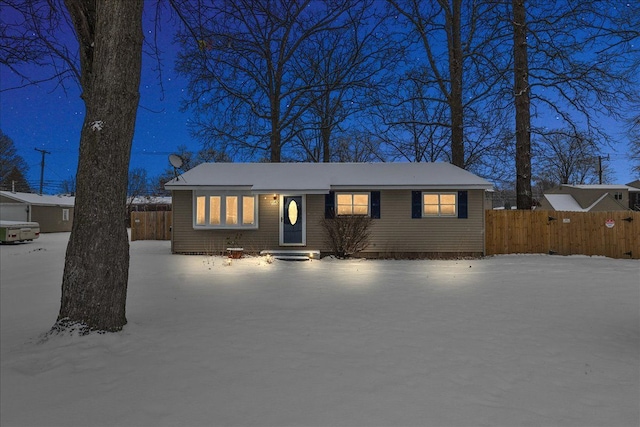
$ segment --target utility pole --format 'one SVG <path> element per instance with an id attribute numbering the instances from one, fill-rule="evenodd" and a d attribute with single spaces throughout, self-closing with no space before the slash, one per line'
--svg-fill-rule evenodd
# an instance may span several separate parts
<path id="1" fill-rule="evenodd" d="M 599 155 L 598 158 L 598 166 L 599 182 L 600 186 L 602 183 L 602 162 L 603 158 L 608 161 L 609 159 L 609 155 L 608 153 L 605 159 L 602 155 Z"/>
<path id="2" fill-rule="evenodd" d="M 41 166 L 40 183 L 39 194 L 42 195 L 43 193 L 43 179 L 44 173 L 45 159 L 45 155 L 48 154 L 52 154 L 49 152 L 41 149 L 35 148 L 36 151 L 41 152 L 42 156 Z"/>

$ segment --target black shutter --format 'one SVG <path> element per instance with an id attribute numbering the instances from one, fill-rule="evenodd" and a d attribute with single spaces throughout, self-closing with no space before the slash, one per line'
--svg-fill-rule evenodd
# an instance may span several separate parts
<path id="1" fill-rule="evenodd" d="M 412 218 L 421 218 L 422 216 L 422 192 L 420 191 L 412 191 Z"/>
<path id="2" fill-rule="evenodd" d="M 376 219 L 380 219 L 381 215 L 380 208 L 380 191 L 372 191 L 371 194 L 371 218 Z"/>
<path id="3" fill-rule="evenodd" d="M 468 191 L 458 191 L 458 218 L 468 218 Z"/>
<path id="4" fill-rule="evenodd" d="M 335 216 L 335 194 L 332 190 L 329 193 L 325 195 L 325 218 L 330 219 L 334 218 Z"/>

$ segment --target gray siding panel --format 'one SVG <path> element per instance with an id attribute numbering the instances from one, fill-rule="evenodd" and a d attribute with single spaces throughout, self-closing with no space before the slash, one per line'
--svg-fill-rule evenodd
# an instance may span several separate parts
<path id="1" fill-rule="evenodd" d="M 64 208 L 52 206 L 40 206 L 32 205 L 32 211 L 31 220 L 39 223 L 41 232 L 43 233 L 54 232 L 67 232 L 71 231 L 73 222 L 74 208 Z M 69 209 L 69 218 L 67 221 L 63 221 L 63 209 Z"/>
<path id="2" fill-rule="evenodd" d="M 483 206 L 484 190 L 470 190 L 468 194 L 469 210 L 467 219 L 450 218 L 411 218 L 411 190 L 382 190 L 381 195 L 381 219 L 374 219 L 370 245 L 365 252 L 385 254 L 396 253 L 422 253 L 463 252 L 484 253 L 484 210 Z M 223 253 L 227 245 L 225 240 L 239 232 L 243 235 L 240 244 L 247 252 L 257 252 L 261 250 L 278 248 L 279 234 L 279 205 L 273 203 L 273 197 L 269 195 L 259 195 L 259 230 L 193 230 L 191 191 L 173 191 L 173 227 L 174 239 L 172 245 L 173 253 Z M 325 196 L 321 194 L 306 195 L 306 210 L 307 248 L 317 250 L 328 251 L 321 223 L 324 217 Z"/>

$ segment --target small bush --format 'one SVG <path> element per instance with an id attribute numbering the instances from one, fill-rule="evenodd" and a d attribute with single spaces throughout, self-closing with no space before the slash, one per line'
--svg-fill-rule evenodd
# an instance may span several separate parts
<path id="1" fill-rule="evenodd" d="M 370 230 L 369 229 L 372 221 L 370 217 L 359 215 L 342 215 L 331 218 L 326 218 L 321 221 L 322 226 L 326 232 L 326 242 L 331 248 L 334 254 L 339 258 L 345 258 L 363 250 L 369 245 Z"/>

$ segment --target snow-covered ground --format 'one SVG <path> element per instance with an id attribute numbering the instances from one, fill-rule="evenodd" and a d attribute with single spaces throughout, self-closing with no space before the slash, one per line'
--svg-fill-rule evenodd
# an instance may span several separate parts
<path id="1" fill-rule="evenodd" d="M 33 243 L 0 247 L 1 277 L 1 368 L 1 426 L 531 426 L 639 426 L 640 420 L 640 262 L 578 256 L 516 255 L 457 261 L 324 260 L 305 262 L 267 261 L 257 256 L 229 262 L 220 257 L 170 255 L 169 242 L 132 241 L 127 325 L 121 333 L 84 336 L 57 336 L 41 343 L 40 336 L 51 327 L 57 314 L 67 234 L 45 234 Z"/>

